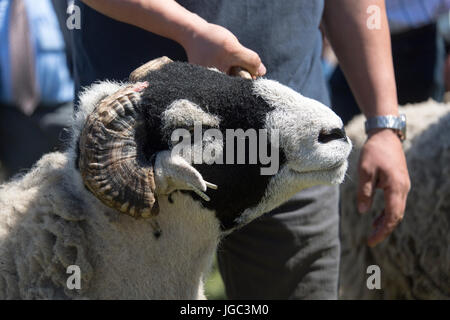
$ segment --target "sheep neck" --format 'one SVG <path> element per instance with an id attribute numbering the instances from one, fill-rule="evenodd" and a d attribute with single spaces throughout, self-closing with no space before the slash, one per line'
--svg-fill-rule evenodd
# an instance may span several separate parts
<path id="1" fill-rule="evenodd" d="M 159 197 L 160 213 L 156 219 L 161 227 L 162 233 L 160 237 L 156 238 L 148 220 L 139 220 L 120 214 L 113 218 L 108 214 L 104 214 L 107 209 L 91 211 L 96 213 L 88 222 L 89 228 L 93 228 L 96 232 L 87 232 L 90 236 L 91 251 L 90 255 L 95 270 L 105 270 L 100 274 L 94 274 L 89 287 L 89 296 L 96 298 L 138 298 L 161 299 L 190 299 L 203 297 L 202 279 L 209 269 L 220 235 L 219 223 L 213 212 L 202 207 L 198 201 L 194 201 L 189 194 L 177 192 L 172 195 L 173 204 L 163 197 Z"/>

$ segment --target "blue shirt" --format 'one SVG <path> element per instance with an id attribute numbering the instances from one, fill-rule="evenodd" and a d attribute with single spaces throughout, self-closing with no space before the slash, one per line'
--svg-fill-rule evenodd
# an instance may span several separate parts
<path id="1" fill-rule="evenodd" d="M 275 79 L 301 93 L 329 105 L 329 99 L 321 64 L 322 41 L 319 28 L 325 0 L 288 0 L 282 1 L 264 0 L 179 0 L 181 5 L 212 23 L 222 25 L 236 35 L 242 44 L 258 53 L 267 68 L 266 78 Z M 81 87 L 89 85 L 98 80 L 110 79 L 115 80 L 125 80 L 135 68 L 152 59 L 165 55 L 173 60 L 186 61 L 186 54 L 181 46 L 174 42 L 133 26 L 110 19 L 76 0 L 75 4 L 81 8 L 81 29 L 72 31 L 74 51 L 74 74 L 77 92 Z"/>
<path id="2" fill-rule="evenodd" d="M 440 15 L 449 11 L 450 9 L 450 0 L 386 0 L 386 8 L 391 31 L 392 33 L 396 33 L 423 26 L 437 21 L 437 19 Z"/>
<path id="3" fill-rule="evenodd" d="M 24 0 L 26 8 L 30 29 L 31 41 L 34 48 L 36 75 L 41 99 L 40 103 L 44 105 L 66 102 L 73 100 L 73 84 L 67 64 L 64 41 L 57 18 L 50 0 Z M 12 103 L 12 99 L 9 48 L 9 16 L 11 0 L 0 0 L 0 102 Z"/>

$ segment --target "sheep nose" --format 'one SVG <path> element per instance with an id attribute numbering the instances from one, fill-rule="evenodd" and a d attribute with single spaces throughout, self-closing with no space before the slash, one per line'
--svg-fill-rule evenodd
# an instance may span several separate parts
<path id="1" fill-rule="evenodd" d="M 340 128 L 335 128 L 331 130 L 322 130 L 319 135 L 318 140 L 321 143 L 327 143 L 334 140 L 343 140 L 346 142 L 348 142 L 344 127 Z"/>

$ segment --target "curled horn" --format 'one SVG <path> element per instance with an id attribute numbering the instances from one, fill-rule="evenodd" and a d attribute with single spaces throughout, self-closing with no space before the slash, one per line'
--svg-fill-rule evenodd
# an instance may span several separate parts
<path id="1" fill-rule="evenodd" d="M 230 69 L 230 75 L 233 76 L 237 76 L 243 78 L 252 80 L 253 79 L 250 73 L 246 70 L 240 67 L 233 67 L 231 68 Z"/>
<path id="2" fill-rule="evenodd" d="M 140 98 L 140 92 L 149 86 L 147 82 L 141 82 L 152 70 L 157 70 L 172 60 L 166 57 L 162 57 L 148 62 L 132 72 L 129 78 L 132 83 L 100 101 L 93 112 L 89 115 L 80 137 L 79 145 L 80 149 L 79 166 L 83 180 L 88 189 L 101 201 L 106 205 L 116 209 L 121 212 L 137 218 L 147 218 L 158 214 L 159 208 L 155 193 L 155 183 L 152 159 L 145 158 L 140 151 L 136 139 L 140 135 L 137 131 L 142 127 L 144 119 L 136 108 Z"/>
<path id="3" fill-rule="evenodd" d="M 88 117 L 80 137 L 79 145 L 80 149 L 79 166 L 84 183 L 95 196 L 106 205 L 116 209 L 121 212 L 137 218 L 141 217 L 145 218 L 158 214 L 158 206 L 155 196 L 155 182 L 152 162 L 140 155 L 136 141 L 136 131 L 143 123 L 142 116 L 137 112 L 136 107 L 140 99 L 140 92 L 149 85 L 145 82 L 138 82 L 123 88 L 99 102 L 94 111 Z"/>
<path id="4" fill-rule="evenodd" d="M 141 66 L 132 72 L 129 77 L 129 80 L 133 82 L 141 81 L 145 80 L 145 79 L 149 72 L 160 69 L 163 66 L 169 63 L 174 62 L 171 59 L 165 56 L 162 56 L 162 57 L 152 60 Z"/>

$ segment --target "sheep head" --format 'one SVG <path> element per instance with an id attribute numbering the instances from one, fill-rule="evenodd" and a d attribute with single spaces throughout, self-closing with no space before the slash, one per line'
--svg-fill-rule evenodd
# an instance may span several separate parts
<path id="1" fill-rule="evenodd" d="M 150 217 L 158 213 L 158 197 L 171 197 L 172 192 L 180 192 L 202 202 L 203 206 L 214 211 L 225 232 L 244 224 L 279 205 L 301 189 L 320 184 L 336 184 L 343 181 L 352 144 L 344 133 L 342 121 L 333 111 L 315 100 L 310 99 L 275 81 L 264 79 L 253 80 L 229 76 L 216 71 L 184 63 L 173 62 L 164 57 L 152 61 L 134 71 L 130 76 L 130 82 L 111 92 L 106 92 L 87 116 L 79 134 L 78 163 L 84 183 L 92 193 L 106 205 L 135 217 Z M 253 157 L 252 150 L 256 145 L 257 152 L 265 149 L 265 158 Z M 270 152 L 270 159 L 276 159 L 276 165 L 266 163 Z M 239 146 L 239 139 L 247 141 Z"/>

